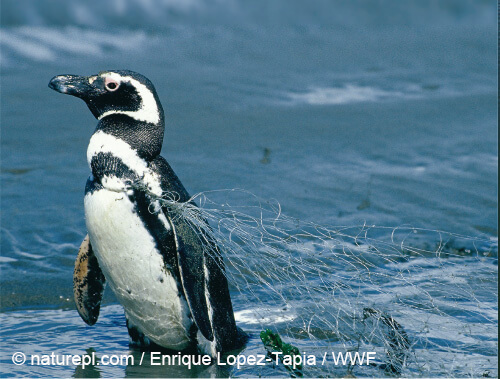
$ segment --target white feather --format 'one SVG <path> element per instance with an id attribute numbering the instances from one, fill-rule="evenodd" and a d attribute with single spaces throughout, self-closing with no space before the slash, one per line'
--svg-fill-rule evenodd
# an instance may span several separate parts
<path id="1" fill-rule="evenodd" d="M 87 193 L 84 200 L 86 223 L 92 245 L 106 279 L 121 304 L 125 309 L 130 321 L 152 341 L 164 347 L 180 351 L 190 344 L 189 331 L 192 324 L 187 303 L 179 294 L 176 281 L 165 267 L 162 256 L 156 247 L 154 239 L 146 229 L 138 215 L 134 211 L 134 206 L 125 194 L 103 189 Z"/>
<path id="2" fill-rule="evenodd" d="M 123 163 L 134 172 L 143 180 L 144 184 L 148 186 L 150 191 L 156 195 L 161 196 L 162 192 L 158 175 L 153 172 L 148 166 L 148 162 L 139 157 L 134 149 L 124 141 L 102 131 L 98 131 L 93 134 L 90 140 L 87 151 L 87 160 L 90 167 L 92 158 L 99 153 L 110 153 L 114 156 L 122 160 Z"/>

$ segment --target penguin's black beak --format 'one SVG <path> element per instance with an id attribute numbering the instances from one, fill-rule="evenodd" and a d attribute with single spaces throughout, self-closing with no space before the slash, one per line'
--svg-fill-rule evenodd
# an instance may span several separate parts
<path id="1" fill-rule="evenodd" d="M 61 93 L 70 95 L 75 96 L 80 98 L 84 98 L 96 91 L 96 88 L 92 85 L 91 78 L 93 77 L 88 77 L 72 75 L 60 75 L 52 78 L 48 84 L 49 88 Z"/>

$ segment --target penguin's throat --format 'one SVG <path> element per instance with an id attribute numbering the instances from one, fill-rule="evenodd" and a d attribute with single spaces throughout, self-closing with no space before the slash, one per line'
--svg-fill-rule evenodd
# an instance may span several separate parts
<path id="1" fill-rule="evenodd" d="M 140 157 L 137 152 L 126 142 L 114 136 L 98 130 L 91 138 L 87 152 L 87 159 L 93 175 L 104 187 L 108 184 L 111 190 L 128 191 L 131 184 L 137 184 L 143 186 L 156 195 L 161 195 L 162 191 L 159 177 L 150 169 L 148 161 Z"/>

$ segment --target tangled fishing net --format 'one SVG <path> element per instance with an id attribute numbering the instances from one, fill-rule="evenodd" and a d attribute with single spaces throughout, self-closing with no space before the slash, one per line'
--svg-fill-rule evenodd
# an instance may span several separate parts
<path id="1" fill-rule="evenodd" d="M 497 239 L 467 237 L 446 232 L 408 227 L 388 228 L 370 225 L 326 227 L 284 216 L 278 203 L 264 201 L 243 190 L 223 190 L 197 194 L 187 203 L 178 202 L 175 194 L 166 194 L 158 200 L 168 207 L 171 215 L 188 219 L 201 237 L 216 240 L 224 259 L 238 325 L 256 336 L 259 343 L 250 344 L 244 352 L 254 354 L 266 352 L 258 337 L 261 330 L 265 347 L 277 344 L 275 337 L 298 349 L 300 354 L 316 355 L 316 364 L 293 369 L 284 365 L 273 367 L 275 375 L 310 376 L 448 376 L 494 376 L 498 375 L 497 360 L 498 293 L 497 288 Z M 376 352 L 376 360 L 368 364 L 335 364 L 332 353 L 361 353 Z M 206 251 L 211 257 L 218 252 Z M 262 375 L 273 375 L 272 371 Z"/>

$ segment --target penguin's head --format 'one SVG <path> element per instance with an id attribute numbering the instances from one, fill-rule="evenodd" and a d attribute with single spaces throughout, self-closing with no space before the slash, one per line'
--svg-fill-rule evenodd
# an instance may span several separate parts
<path id="1" fill-rule="evenodd" d="M 85 101 L 92 113 L 100 121 L 108 116 L 117 114 L 127 116 L 137 121 L 163 126 L 163 110 L 154 86 L 147 78 L 140 74 L 126 70 L 117 70 L 115 71 L 106 71 L 90 76 L 63 75 L 55 76 L 49 83 L 49 87 L 61 93 L 72 95 L 80 98 Z"/>

